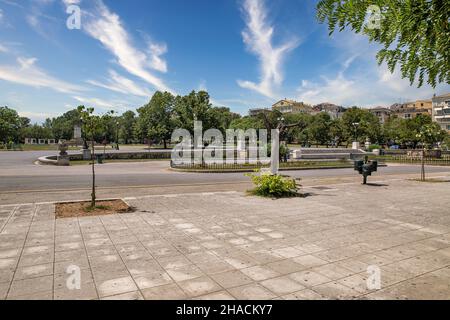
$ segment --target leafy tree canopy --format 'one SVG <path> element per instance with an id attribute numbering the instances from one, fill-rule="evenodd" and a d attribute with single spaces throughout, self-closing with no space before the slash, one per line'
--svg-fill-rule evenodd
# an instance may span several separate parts
<path id="1" fill-rule="evenodd" d="M 446 0 L 321 0 L 317 6 L 317 19 L 322 23 L 326 21 L 331 34 L 336 30 L 341 31 L 348 27 L 355 32 L 367 35 L 370 41 L 380 43 L 384 47 L 377 53 L 377 59 L 379 64 L 386 62 L 392 73 L 398 64 L 403 78 L 409 78 L 411 85 L 418 78 L 418 87 L 422 86 L 425 79 L 433 88 L 438 83 L 450 83 L 450 1 Z M 381 15 L 377 16 L 377 11 L 372 9 L 374 5 L 381 9 Z M 367 24 L 366 18 L 375 23 Z"/>
<path id="2" fill-rule="evenodd" d="M 22 123 L 21 119 L 16 111 L 7 107 L 0 107 L 0 139 L 3 143 L 7 143 L 11 141 L 17 141 L 19 133 Z"/>

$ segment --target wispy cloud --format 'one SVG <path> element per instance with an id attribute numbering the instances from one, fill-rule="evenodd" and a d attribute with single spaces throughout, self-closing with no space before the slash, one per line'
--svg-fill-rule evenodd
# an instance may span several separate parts
<path id="1" fill-rule="evenodd" d="M 12 66 L 10 65 L 0 65 L 0 79 L 11 82 L 29 86 L 39 88 L 47 88 L 64 93 L 76 93 L 82 91 L 82 87 L 70 83 L 50 75 L 44 70 L 36 66 L 37 58 L 26 58 L 21 57 L 17 58 L 17 65 Z"/>
<path id="2" fill-rule="evenodd" d="M 125 94 L 130 94 L 138 96 L 146 97 L 150 97 L 153 93 L 151 91 L 138 85 L 133 81 L 120 75 L 114 70 L 109 70 L 109 79 L 104 83 L 94 80 L 88 80 L 87 83 L 96 86 L 117 92 Z"/>
<path id="3" fill-rule="evenodd" d="M 48 113 L 36 112 L 22 111 L 18 111 L 19 116 L 24 117 L 30 118 L 33 122 L 42 122 L 49 118 L 57 117 L 59 115 L 55 113 Z"/>
<path id="4" fill-rule="evenodd" d="M 12 0 L 0 0 L 0 2 L 1 2 L 8 5 L 17 7 L 21 8 L 25 8 L 23 6 L 16 1 Z"/>
<path id="5" fill-rule="evenodd" d="M 58 42 L 57 38 L 57 34 L 58 26 L 62 24 L 62 22 L 59 18 L 55 16 L 50 14 L 46 14 L 47 9 L 48 11 L 49 6 L 53 4 L 55 0 L 30 0 L 26 8 L 23 8 L 25 20 L 30 27 L 34 31 L 43 38 L 62 49 L 62 44 Z"/>
<path id="6" fill-rule="evenodd" d="M 99 109 L 106 110 L 123 111 L 128 109 L 125 105 L 125 103 L 121 101 L 109 101 L 102 99 L 93 97 L 73 96 L 73 100 L 74 99 L 79 102 L 87 105 L 90 106 L 98 107 Z"/>
<path id="7" fill-rule="evenodd" d="M 81 0 L 62 0 L 64 4 L 65 5 L 67 6 L 72 5 L 76 5 L 81 3 Z"/>
<path id="8" fill-rule="evenodd" d="M 384 63 L 380 67 L 376 61 L 376 53 L 381 47 L 377 44 L 369 42 L 366 37 L 347 31 L 334 34 L 331 38 L 324 31 L 324 40 L 333 52 L 335 59 L 322 66 L 318 71 L 318 79 L 303 80 L 297 90 L 297 99 L 314 104 L 328 101 L 345 106 L 357 105 L 362 107 L 387 106 L 400 101 L 420 99 L 430 99 L 434 93 L 444 93 L 450 90 L 449 85 L 441 84 L 435 89 L 425 84 L 422 88 L 417 88 L 417 84 L 410 85 L 409 81 L 402 78 L 398 67 L 392 74 Z"/>
<path id="9" fill-rule="evenodd" d="M 9 52 L 9 49 L 5 46 L 1 44 L 0 45 L 0 53 L 5 53 Z"/>
<path id="10" fill-rule="evenodd" d="M 246 24 L 247 28 L 242 33 L 243 39 L 249 51 L 256 55 L 260 63 L 260 70 L 261 74 L 259 83 L 255 83 L 250 81 L 246 81 L 238 80 L 238 83 L 241 87 L 259 92 L 259 93 L 268 97 L 274 98 L 275 94 L 275 87 L 280 85 L 283 80 L 282 68 L 284 59 L 288 53 L 299 45 L 299 39 L 294 39 L 290 40 L 277 46 L 273 46 L 273 40 L 274 28 L 267 22 L 267 10 L 264 6 L 263 1 L 255 0 L 244 0 L 243 9 L 246 15 Z"/>
<path id="11" fill-rule="evenodd" d="M 315 104 L 327 101 L 347 106 L 351 106 L 355 105 L 363 107 L 384 106 L 388 106 L 400 101 L 422 99 L 431 99 L 433 93 L 444 93 L 448 91 L 449 86 L 444 84 L 437 86 L 436 90 L 427 85 L 419 88 L 415 85 L 411 86 L 408 80 L 402 79 L 399 71 L 397 70 L 393 73 L 390 72 L 385 64 L 378 66 L 375 62 L 371 64 L 364 60 L 365 65 L 364 72 L 346 72 L 354 58 L 350 57 L 342 63 L 343 67 L 335 76 L 325 75 L 321 75 L 319 81 L 311 81 L 303 80 L 298 90 L 298 99 L 306 102 Z"/>
<path id="12" fill-rule="evenodd" d="M 150 63 L 149 65 L 152 69 L 165 73 L 167 72 L 167 63 L 162 57 L 167 51 L 167 45 L 165 44 L 150 43 L 149 45 L 150 55 Z"/>
<path id="13" fill-rule="evenodd" d="M 150 69 L 155 69 L 161 71 L 167 70 L 166 62 L 160 56 L 168 49 L 160 46 L 153 46 L 149 55 L 138 49 L 132 43 L 131 37 L 125 29 L 119 16 L 109 10 L 103 2 L 100 0 L 97 3 L 97 8 L 94 14 L 88 14 L 84 19 L 88 21 L 83 22 L 83 28 L 89 35 L 102 43 L 104 47 L 110 51 L 116 58 L 116 62 L 128 72 L 142 79 L 150 84 L 158 90 L 174 92 L 164 81 L 153 73 Z"/>

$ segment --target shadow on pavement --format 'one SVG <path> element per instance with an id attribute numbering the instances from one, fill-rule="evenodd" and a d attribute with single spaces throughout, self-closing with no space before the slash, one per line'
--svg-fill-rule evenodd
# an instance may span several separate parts
<path id="1" fill-rule="evenodd" d="M 389 186 L 388 184 L 384 184 L 372 183 L 368 183 L 365 185 L 369 186 L 378 187 L 385 187 Z"/>

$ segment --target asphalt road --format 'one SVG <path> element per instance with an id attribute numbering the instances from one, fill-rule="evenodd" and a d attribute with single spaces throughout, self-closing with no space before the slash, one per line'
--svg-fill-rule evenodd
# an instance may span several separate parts
<path id="1" fill-rule="evenodd" d="M 33 164 L 38 157 L 49 154 L 49 151 L 34 151 L 32 152 L 0 152 L 0 193 L 88 189 L 91 182 L 91 173 L 90 166 L 85 165 L 67 167 L 45 166 Z M 115 188 L 137 187 L 144 186 L 169 186 L 215 184 L 227 184 L 248 182 L 249 178 L 242 173 L 189 173 L 175 172 L 168 169 L 169 165 L 168 161 L 152 161 L 136 163 L 111 163 L 96 166 L 97 179 L 96 183 L 98 187 Z M 346 176 L 353 177 L 358 176 L 353 169 L 328 169 L 326 170 L 313 170 L 287 171 L 286 173 L 294 177 L 306 179 L 342 177 Z M 418 174 L 420 169 L 417 165 L 397 165 L 380 168 L 374 177 L 399 174 Z M 427 167 L 427 173 L 450 172 L 450 167 Z"/>

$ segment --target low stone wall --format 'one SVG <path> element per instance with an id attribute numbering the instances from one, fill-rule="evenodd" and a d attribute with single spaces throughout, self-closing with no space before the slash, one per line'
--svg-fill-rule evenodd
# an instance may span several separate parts
<path id="1" fill-rule="evenodd" d="M 102 155 L 104 160 L 118 160 L 135 159 L 139 160 L 140 159 L 152 159 L 171 160 L 171 149 L 166 151 L 150 152 L 126 152 L 106 153 L 104 154 L 101 152 L 96 153 L 96 155 Z M 79 155 L 81 159 L 72 159 L 75 160 L 82 160 L 82 153 Z"/>
<path id="2" fill-rule="evenodd" d="M 38 158 L 38 160 L 39 164 L 46 165 L 57 165 L 57 156 L 44 156 L 46 157 L 42 157 Z"/>
<path id="3" fill-rule="evenodd" d="M 152 159 L 171 160 L 171 149 L 166 151 L 150 152 L 120 152 L 110 153 L 96 152 L 96 156 L 100 155 L 106 160 L 130 160 L 134 159 L 138 160 L 143 159 Z M 51 165 L 57 165 L 57 155 L 53 156 L 47 156 L 39 158 L 38 161 L 40 164 Z M 83 154 L 68 154 L 70 161 L 83 161 Z"/>

